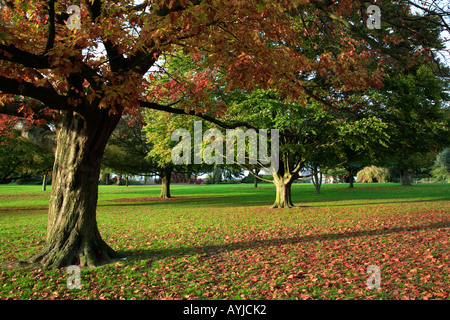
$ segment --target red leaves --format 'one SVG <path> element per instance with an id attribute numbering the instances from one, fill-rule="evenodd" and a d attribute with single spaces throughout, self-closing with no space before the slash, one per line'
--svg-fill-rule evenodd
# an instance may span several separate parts
<path id="1" fill-rule="evenodd" d="M 13 134 L 12 130 L 19 119 L 16 117 L 0 114 L 0 135 L 4 135 L 8 137 L 12 138 Z"/>
<path id="2" fill-rule="evenodd" d="M 288 279 L 301 279 L 306 277 L 305 273 L 302 271 L 299 272 L 295 274 L 292 274 L 288 276 Z"/>

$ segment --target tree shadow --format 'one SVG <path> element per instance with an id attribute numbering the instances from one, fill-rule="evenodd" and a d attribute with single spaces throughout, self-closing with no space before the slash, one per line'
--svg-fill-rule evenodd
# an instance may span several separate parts
<path id="1" fill-rule="evenodd" d="M 48 210 L 48 205 L 39 205 L 39 206 L 19 207 L 14 206 L 8 207 L 0 207 L 0 214 L 5 213 L 19 213 L 27 211 L 37 211 Z"/>
<path id="2" fill-rule="evenodd" d="M 335 207 L 352 206 L 360 206 L 386 204 L 393 204 L 416 203 L 439 202 L 449 200 L 448 198 L 443 197 L 441 198 L 430 199 L 416 200 L 406 200 L 390 201 L 387 197 L 384 202 L 382 198 L 373 200 L 381 200 L 379 201 L 369 202 L 365 202 L 366 199 L 351 199 L 335 200 L 331 200 L 317 201 L 318 205 L 314 205 L 313 207 L 330 207 L 325 203 L 330 202 L 334 202 L 331 206 Z M 339 204 L 335 202 L 341 202 L 339 201 L 346 201 L 346 203 Z M 347 203 L 352 201 L 355 201 L 355 203 Z M 302 207 L 301 205 L 298 207 Z"/>
<path id="3" fill-rule="evenodd" d="M 122 207 L 133 206 L 140 206 L 168 204 L 172 205 L 175 203 L 186 203 L 186 202 L 194 204 L 198 202 L 199 204 L 210 203 L 208 202 L 214 203 L 217 198 L 215 197 L 203 197 L 181 196 L 175 196 L 170 198 L 149 197 L 129 198 L 125 198 L 106 200 L 101 200 L 103 201 L 96 206 L 99 207 L 113 207 L 118 206 Z"/>
<path id="4" fill-rule="evenodd" d="M 118 252 L 121 258 L 127 257 L 131 260 L 149 260 L 147 259 L 158 260 L 167 257 L 179 257 L 187 255 L 192 255 L 203 254 L 207 256 L 213 256 L 220 253 L 240 250 L 244 250 L 256 248 L 266 248 L 274 246 L 279 246 L 302 243 L 328 241 L 382 235 L 405 232 L 410 232 L 443 228 L 450 228 L 450 220 L 425 225 L 385 228 L 347 232 L 309 235 L 287 238 L 280 238 L 263 240 L 243 241 L 220 245 L 209 245 L 172 248 L 153 250 L 123 250 Z"/>
<path id="5" fill-rule="evenodd" d="M 257 199 L 253 200 L 247 197 L 245 203 L 242 202 L 242 198 L 236 197 L 215 196 L 213 197 L 179 197 L 168 199 L 149 200 L 136 198 L 136 201 L 131 201 L 134 199 L 128 199 L 128 201 L 121 202 L 112 200 L 104 201 L 97 206 L 100 207 L 125 207 L 144 206 L 165 205 L 186 204 L 190 207 L 196 207 L 205 206 L 219 208 L 243 208 L 258 207 L 262 209 L 271 209 L 272 201 L 267 201 L 267 198 L 263 199 Z M 437 202 L 448 200 L 445 198 L 438 199 L 418 200 L 405 200 L 391 201 L 388 199 L 376 199 L 372 202 L 365 202 L 366 199 L 344 199 L 340 200 L 332 199 L 325 199 L 315 200 L 307 199 L 304 201 L 297 201 L 292 208 L 278 208 L 273 210 L 295 209 L 304 208 L 347 207 L 375 205 L 418 203 Z"/>

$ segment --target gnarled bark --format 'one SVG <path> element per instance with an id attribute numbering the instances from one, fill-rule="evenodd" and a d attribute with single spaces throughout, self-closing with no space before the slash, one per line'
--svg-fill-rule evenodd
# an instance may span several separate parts
<path id="1" fill-rule="evenodd" d="M 297 177 L 297 174 L 285 174 L 282 176 L 275 174 L 273 181 L 276 187 L 276 198 L 274 203 L 270 208 L 290 208 L 295 206 L 292 201 L 291 190 L 292 184 Z"/>
<path id="2" fill-rule="evenodd" d="M 273 181 L 276 187 L 276 199 L 271 208 L 290 208 L 295 206 L 292 201 L 291 190 L 292 184 L 299 176 L 298 172 L 300 168 L 300 164 L 295 162 L 293 154 L 282 154 L 279 158 L 278 165 L 276 171 L 272 171 Z"/>
<path id="3" fill-rule="evenodd" d="M 74 112 L 63 112 L 56 134 L 57 146 L 55 154 L 55 160 L 52 177 L 52 191 L 49 208 L 47 230 L 46 244 L 42 251 L 26 260 L 33 263 L 41 263 L 44 267 L 57 268 L 73 264 L 84 266 L 97 266 L 116 256 L 115 252 L 103 241 L 97 228 L 96 211 L 98 192 L 98 183 L 101 161 L 106 144 L 121 115 L 110 115 L 104 110 L 96 110 L 96 116 L 89 119 L 86 119 Z"/>

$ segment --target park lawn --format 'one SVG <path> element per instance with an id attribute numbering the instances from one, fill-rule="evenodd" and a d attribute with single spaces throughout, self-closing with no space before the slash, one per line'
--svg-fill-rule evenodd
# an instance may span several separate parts
<path id="1" fill-rule="evenodd" d="M 289 209 L 268 209 L 274 199 L 274 186 L 262 183 L 256 190 L 251 185 L 238 184 L 234 185 L 172 185 L 173 199 L 158 200 L 160 186 L 100 186 L 97 221 L 102 236 L 122 257 L 109 265 L 81 270 L 81 289 L 67 289 L 67 269 L 54 270 L 28 269 L 0 269 L 0 299 L 274 299 L 449 299 L 450 285 L 450 184 L 421 184 L 405 187 L 394 184 L 357 184 L 353 191 L 343 184 L 323 185 L 321 195 L 316 195 L 311 184 L 295 184 L 293 190 L 293 200 L 297 207 Z M 30 256 L 44 245 L 48 202 L 50 191 L 42 192 L 39 186 L 23 186 L 8 185 L 0 187 L 0 264 Z M 367 285 L 370 274 L 366 273 L 370 265 L 380 267 L 380 289 L 369 289 Z"/>

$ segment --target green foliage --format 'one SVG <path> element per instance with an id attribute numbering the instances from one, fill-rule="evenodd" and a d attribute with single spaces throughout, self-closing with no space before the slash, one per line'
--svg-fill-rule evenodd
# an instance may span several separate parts
<path id="1" fill-rule="evenodd" d="M 143 129 L 146 134 L 147 142 L 153 146 L 147 155 L 147 158 L 161 167 L 172 166 L 172 150 L 180 141 L 172 141 L 171 137 L 173 132 L 178 129 L 185 129 L 190 133 L 192 142 L 194 142 L 194 122 L 203 120 L 200 118 L 182 114 L 175 114 L 150 109 L 143 112 L 145 125 Z M 173 88 L 172 86 L 197 75 L 195 68 L 196 64 L 191 55 L 179 51 L 166 55 L 159 60 L 160 69 L 162 70 L 156 80 L 152 84 L 154 88 L 164 88 L 166 95 L 162 94 L 161 99 L 166 103 L 171 102 L 169 97 L 173 94 L 179 94 L 179 88 Z M 177 169 L 195 172 L 204 172 L 212 169 L 211 166 L 190 165 Z M 212 125 L 204 121 L 202 123 L 203 133 L 208 129 L 212 127 Z M 193 150 L 191 150 L 191 162 L 193 162 Z M 199 105 L 198 108 L 203 107 Z"/>
<path id="2" fill-rule="evenodd" d="M 146 110 L 144 114 L 145 123 L 146 123 L 143 129 L 146 135 L 147 143 L 151 144 L 152 147 L 147 154 L 147 159 L 154 161 L 158 166 L 163 167 L 172 164 L 171 156 L 172 149 L 179 143 L 171 140 L 172 132 L 178 129 L 185 129 L 191 132 L 191 136 L 193 136 L 194 121 L 195 117 L 171 114 L 164 112 L 152 110 Z"/>
<path id="3" fill-rule="evenodd" d="M 382 183 L 388 182 L 390 178 L 389 170 L 385 168 L 380 168 L 375 166 L 371 166 L 365 168 L 357 173 L 357 178 L 358 182 L 367 183 L 379 182 Z"/>
<path id="4" fill-rule="evenodd" d="M 30 143 L 29 141 L 21 137 L 19 130 L 13 130 L 8 134 L 0 134 L 0 183 L 5 183 L 12 180 L 22 179 L 26 180 L 31 178 L 34 176 L 40 176 L 46 173 L 51 172 L 54 160 L 54 156 L 44 151 Z"/>
<path id="5" fill-rule="evenodd" d="M 118 174 L 136 175 L 147 174 L 157 172 L 158 168 L 156 164 L 146 157 L 153 146 L 147 142 L 145 134 L 140 123 L 139 122 L 128 117 L 123 117 L 120 121 L 112 135 L 105 150 L 102 163 L 103 167 Z"/>
<path id="6" fill-rule="evenodd" d="M 385 82 L 385 86 L 378 96 L 379 106 L 373 110 L 381 120 L 389 124 L 387 132 L 390 138 L 387 147 L 379 150 L 378 157 L 386 159 L 386 165 L 401 169 L 415 169 L 424 165 L 416 161 L 428 152 L 435 152 L 450 143 L 450 120 L 445 105 L 449 98 L 446 92 L 448 84 L 440 78 L 435 75 L 431 69 L 430 65 L 423 64 L 418 67 L 413 67 L 402 73 L 392 69 L 390 75 Z"/>
<path id="7" fill-rule="evenodd" d="M 336 168 L 330 169 L 325 171 L 325 174 L 331 176 L 335 177 L 340 176 L 344 176 L 347 172 L 344 168 L 340 167 L 338 167 Z"/>
<path id="8" fill-rule="evenodd" d="M 446 181 L 450 182 L 450 148 L 446 148 L 446 149 L 439 153 L 436 158 L 433 169 L 431 173 L 433 177 L 439 181 Z"/>
<path id="9" fill-rule="evenodd" d="M 33 176 L 35 177 L 29 177 L 18 179 L 19 180 L 15 181 L 15 184 L 20 185 L 42 185 L 43 181 L 43 178 L 38 176 Z M 47 178 L 47 185 L 51 185 L 51 178 Z"/>

